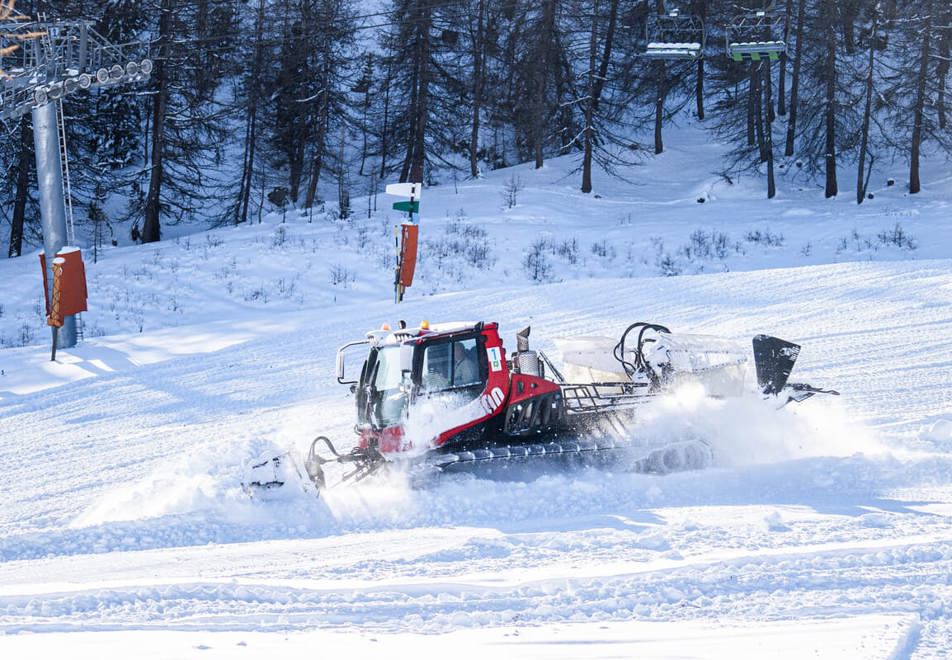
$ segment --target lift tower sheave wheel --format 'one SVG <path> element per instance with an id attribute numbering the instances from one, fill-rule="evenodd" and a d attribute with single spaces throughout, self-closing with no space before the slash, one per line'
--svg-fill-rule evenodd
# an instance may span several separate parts
<path id="1" fill-rule="evenodd" d="M 774 2 L 770 2 L 761 10 L 752 11 L 736 16 L 726 27 L 725 38 L 727 55 L 735 62 L 751 61 L 756 62 L 767 60 L 776 62 L 787 50 L 787 45 L 784 39 L 785 29 L 785 15 L 776 11 Z"/>
<path id="2" fill-rule="evenodd" d="M 52 268 L 55 257 L 70 242 L 75 242 L 67 222 L 67 203 L 70 189 L 68 167 L 64 167 L 67 152 L 61 106 L 63 98 L 92 87 L 147 80 L 154 66 L 143 43 L 113 44 L 97 33 L 89 21 L 49 19 L 43 16 L 34 18 L 15 11 L 11 2 L 0 11 L 0 122 L 13 121 L 28 113 L 32 114 L 39 198 L 47 269 Z M 65 316 L 61 327 L 53 336 L 61 349 L 75 346 L 77 338 L 75 316 Z M 48 281 L 53 281 L 53 272 L 47 272 Z"/>
<path id="3" fill-rule="evenodd" d="M 706 36 L 703 20 L 692 14 L 682 14 L 675 9 L 668 12 L 649 15 L 646 24 L 646 49 L 642 56 L 650 59 L 663 60 L 697 60 L 703 57 Z"/>

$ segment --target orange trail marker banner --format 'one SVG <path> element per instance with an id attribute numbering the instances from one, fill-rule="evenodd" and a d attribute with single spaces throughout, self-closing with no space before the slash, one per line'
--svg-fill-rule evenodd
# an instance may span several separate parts
<path id="1" fill-rule="evenodd" d="M 400 285 L 406 288 L 412 285 L 417 257 L 419 225 L 406 223 L 401 225 L 402 234 L 400 264 L 400 270 L 399 281 Z"/>

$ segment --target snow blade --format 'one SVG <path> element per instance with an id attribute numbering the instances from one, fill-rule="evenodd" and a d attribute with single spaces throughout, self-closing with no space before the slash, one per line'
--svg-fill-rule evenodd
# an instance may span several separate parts
<path id="1" fill-rule="evenodd" d="M 761 334 L 753 338 L 753 351 L 757 377 L 759 386 L 763 393 L 767 395 L 777 395 L 784 389 L 801 349 L 799 345 L 774 337 Z"/>

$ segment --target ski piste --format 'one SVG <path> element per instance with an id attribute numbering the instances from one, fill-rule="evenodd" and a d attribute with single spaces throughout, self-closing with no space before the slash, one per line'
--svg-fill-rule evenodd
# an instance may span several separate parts
<path id="1" fill-rule="evenodd" d="M 712 463 L 713 451 L 703 437 L 675 438 L 654 447 L 640 441 L 633 427 L 643 404 L 687 386 L 702 387 L 706 396 L 718 398 L 757 395 L 775 400 L 778 408 L 821 394 L 838 395 L 836 391 L 788 381 L 801 346 L 766 334 L 753 337 L 752 355 L 757 378 L 756 390 L 748 386 L 749 353 L 737 342 L 704 335 L 675 334 L 661 324 L 642 322 L 630 324 L 618 340 L 599 336 L 555 339 L 563 354 L 561 369 L 544 353 L 529 349 L 530 327 L 516 333 L 517 348 L 508 358 L 495 322 L 461 322 L 432 325 L 425 321 L 415 328 L 385 326 L 341 347 L 337 353 L 337 380 L 355 395 L 358 443 L 351 451 L 340 453 L 331 439 L 323 435 L 313 439 L 302 467 L 290 451 L 252 464 L 244 483 L 247 492 L 276 489 L 294 480 L 320 492 L 332 484 L 360 481 L 384 469 L 397 468 L 409 472 L 413 484 L 424 485 L 444 474 L 470 473 L 483 478 L 528 480 L 551 471 L 585 467 L 658 474 L 705 468 Z M 367 351 L 357 378 L 348 381 L 346 355 L 359 347 Z M 338 478 L 328 481 L 327 469 L 341 470 Z"/>

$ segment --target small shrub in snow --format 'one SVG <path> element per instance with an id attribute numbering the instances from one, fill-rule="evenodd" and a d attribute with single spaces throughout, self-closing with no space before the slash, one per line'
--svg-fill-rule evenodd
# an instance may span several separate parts
<path id="1" fill-rule="evenodd" d="M 656 266 L 660 274 L 667 277 L 681 275 L 682 269 L 676 261 L 670 254 L 666 253 L 659 256 L 656 262 Z"/>
<path id="2" fill-rule="evenodd" d="M 231 259 L 223 266 L 216 271 L 213 275 L 216 279 L 220 279 L 224 281 L 229 281 L 236 276 L 238 272 L 236 257 L 231 257 Z"/>
<path id="3" fill-rule="evenodd" d="M 370 234 L 368 228 L 364 226 L 362 226 L 357 229 L 356 243 L 359 250 L 365 249 L 370 242 Z"/>
<path id="4" fill-rule="evenodd" d="M 591 253 L 600 258 L 615 259 L 616 254 L 615 248 L 604 239 L 602 241 L 593 243 L 591 246 Z"/>
<path id="5" fill-rule="evenodd" d="M 523 260 L 523 268 L 527 276 L 534 282 L 545 282 L 551 280 L 552 276 L 552 267 L 548 260 L 549 242 L 547 239 L 538 239 L 529 249 Z"/>
<path id="6" fill-rule="evenodd" d="M 216 235 L 214 236 L 211 234 L 206 234 L 206 243 L 207 247 L 212 248 L 216 248 L 221 246 L 224 242 L 222 238 Z"/>
<path id="7" fill-rule="evenodd" d="M 578 262 L 579 255 L 578 240 L 574 236 L 571 240 L 564 240 L 556 247 L 556 253 L 561 257 L 567 260 L 572 265 L 576 265 Z"/>
<path id="8" fill-rule="evenodd" d="M 22 323 L 18 331 L 19 346 L 26 346 L 33 342 L 34 335 L 33 328 L 28 324 Z"/>
<path id="9" fill-rule="evenodd" d="M 660 237 L 654 236 L 649 239 L 655 251 L 655 267 L 659 274 L 667 277 L 680 275 L 682 271 L 681 267 L 673 256 L 666 251 L 663 241 Z"/>
<path id="10" fill-rule="evenodd" d="M 267 304 L 269 297 L 267 291 L 262 284 L 246 292 L 243 299 L 248 302 L 261 302 Z"/>
<path id="11" fill-rule="evenodd" d="M 854 228 L 848 236 L 841 237 L 837 246 L 836 253 L 839 254 L 848 250 L 852 247 L 853 251 L 859 252 L 878 249 L 877 247 L 869 238 L 862 235 Z"/>
<path id="12" fill-rule="evenodd" d="M 283 225 L 278 225 L 275 229 L 271 236 L 271 246 L 274 248 L 282 247 L 286 244 L 289 237 L 288 234 L 287 227 Z"/>
<path id="13" fill-rule="evenodd" d="M 462 210 L 444 226 L 443 236 L 435 240 L 425 240 L 422 253 L 426 255 L 428 263 L 435 263 L 437 271 L 454 276 L 459 281 L 464 281 L 466 266 L 482 270 L 487 270 L 495 265 L 496 259 L 493 253 L 493 246 L 486 230 L 481 226 L 470 223 Z"/>
<path id="14" fill-rule="evenodd" d="M 295 277 L 290 279 L 280 278 L 275 282 L 275 285 L 279 295 L 284 298 L 290 298 L 294 295 L 298 278 Z"/>
<path id="15" fill-rule="evenodd" d="M 746 232 L 744 239 L 749 243 L 758 244 L 770 247 L 780 247 L 784 245 L 785 241 L 783 234 L 775 234 L 766 229 L 762 231 L 758 229 Z"/>
<path id="16" fill-rule="evenodd" d="M 525 188 L 520 178 L 517 174 L 512 174 L 509 179 L 504 185 L 502 195 L 506 208 L 510 209 L 515 207 L 518 202 L 518 194 Z"/>
<path id="17" fill-rule="evenodd" d="M 738 244 L 732 244 L 727 234 L 714 230 L 708 232 L 698 229 L 690 235 L 688 244 L 681 247 L 678 251 L 686 260 L 705 259 L 725 259 L 732 252 L 743 252 Z"/>
<path id="18" fill-rule="evenodd" d="M 340 264 L 336 264 L 330 267 L 330 279 L 332 286 L 339 286 L 342 288 L 348 288 L 356 281 L 356 277 L 355 273 L 344 266 Z"/>
<path id="19" fill-rule="evenodd" d="M 805 257 L 811 256 L 812 252 L 812 242 L 808 242 L 800 249 L 800 254 Z"/>
<path id="20" fill-rule="evenodd" d="M 908 250 L 915 250 L 917 245 L 913 237 L 906 233 L 898 222 L 891 230 L 883 230 L 877 236 L 881 244 L 885 246 L 893 246 Z"/>

